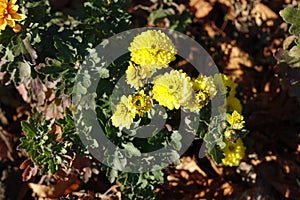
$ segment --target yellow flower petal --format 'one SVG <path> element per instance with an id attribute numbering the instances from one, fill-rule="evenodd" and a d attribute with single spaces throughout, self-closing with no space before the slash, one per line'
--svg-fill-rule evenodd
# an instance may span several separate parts
<path id="1" fill-rule="evenodd" d="M 231 115 L 229 114 L 227 114 L 227 120 L 229 124 L 230 124 L 232 128 L 236 130 L 240 130 L 244 128 L 245 121 L 242 119 L 244 119 L 242 115 L 240 114 L 235 110 Z"/>
<path id="2" fill-rule="evenodd" d="M 4 30 L 6 27 L 8 25 L 13 28 L 15 32 L 21 29 L 16 30 L 18 29 L 15 28 L 16 24 L 15 21 L 20 21 L 25 19 L 26 17 L 25 15 L 18 13 L 17 12 L 19 8 L 19 6 L 14 4 L 18 1 L 14 0 L 9 0 L 11 1 L 6 0 L 2 0 L 1 2 L 0 0 L 0 30 Z"/>
<path id="3" fill-rule="evenodd" d="M 226 157 L 222 159 L 222 163 L 225 165 L 230 166 L 238 166 L 240 162 L 243 158 L 245 155 L 245 151 L 246 149 L 243 143 L 242 139 L 237 139 L 236 142 L 225 141 L 226 145 L 222 150 L 225 156 Z"/>
<path id="4" fill-rule="evenodd" d="M 168 67 L 168 64 L 172 61 L 176 59 L 175 56 L 177 52 L 174 45 L 170 39 L 166 34 L 159 30 L 158 31 L 154 30 L 148 30 L 135 37 L 129 48 L 128 48 L 131 53 L 131 60 L 137 64 L 142 65 L 149 65 L 153 64 L 159 69 L 164 67 Z"/>
<path id="5" fill-rule="evenodd" d="M 175 109 L 179 109 L 181 105 L 182 106 L 184 107 L 190 103 L 194 93 L 193 91 L 192 84 L 189 77 L 186 74 L 176 70 L 171 70 L 170 73 L 166 73 L 162 75 L 157 76 L 154 80 L 153 83 L 154 84 L 153 89 L 153 98 L 161 105 L 166 107 L 171 110 Z"/>
<path id="6" fill-rule="evenodd" d="M 130 103 L 130 99 L 123 95 L 119 103 L 116 107 L 114 112 L 111 118 L 112 122 L 112 124 L 120 129 L 126 128 L 129 129 L 131 124 L 132 123 L 136 113 L 134 108 L 132 108 Z"/>
<path id="7" fill-rule="evenodd" d="M 216 87 L 213 81 L 213 78 L 211 77 L 206 76 L 202 75 L 199 75 L 193 82 L 193 88 L 195 92 L 198 105 L 199 110 L 200 109 L 206 105 L 207 105 L 210 100 L 214 98 L 217 92 Z"/>
<path id="8" fill-rule="evenodd" d="M 153 70 L 147 65 L 143 66 L 137 65 L 132 62 L 129 62 L 129 65 L 126 71 L 126 79 L 127 83 L 136 89 L 143 86 L 143 79 L 148 78 L 149 78 L 152 76 Z"/>

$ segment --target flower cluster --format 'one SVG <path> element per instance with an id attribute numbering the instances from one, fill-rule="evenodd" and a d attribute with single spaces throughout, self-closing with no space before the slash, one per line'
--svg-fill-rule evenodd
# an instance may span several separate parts
<path id="1" fill-rule="evenodd" d="M 27 17 L 23 14 L 17 13 L 19 6 L 17 5 L 15 5 L 17 0 L 0 0 L 0 31 L 5 29 L 7 25 L 11 27 L 12 27 L 15 32 L 20 32 L 21 30 L 21 29 L 20 25 L 16 24 L 15 21 L 20 21 L 25 19 Z"/>
<path id="2" fill-rule="evenodd" d="M 175 56 L 177 52 L 174 45 L 169 37 L 164 33 L 160 31 L 148 30 L 135 37 L 128 48 L 131 53 L 131 61 L 129 62 L 129 66 L 126 72 L 127 83 L 136 89 L 143 86 L 146 80 L 144 79 L 150 78 L 157 69 L 167 68 L 170 62 L 175 60 L 176 58 Z"/>
<path id="3" fill-rule="evenodd" d="M 126 80 L 129 85 L 137 90 L 145 89 L 150 87 L 150 92 L 143 98 L 147 98 L 147 102 L 151 99 L 160 105 L 165 107 L 170 110 L 182 108 L 195 112 L 199 111 L 216 95 L 217 91 L 212 77 L 208 77 L 200 74 L 196 79 L 192 79 L 185 73 L 181 70 L 177 70 L 171 69 L 167 72 L 153 77 L 156 71 L 168 67 L 170 62 L 175 60 L 175 56 L 177 52 L 174 45 L 169 37 L 161 31 L 152 30 L 148 30 L 135 37 L 130 45 L 129 50 L 131 53 L 131 60 L 129 61 L 129 65 L 126 71 Z M 113 125 L 121 129 L 125 127 L 128 128 L 132 122 L 136 113 L 140 114 L 137 110 L 136 105 L 132 105 L 131 101 L 132 97 L 124 97 L 116 107 L 112 119 Z M 147 103 L 146 110 L 150 109 L 151 105 Z M 124 101 L 126 98 L 129 103 Z"/>
<path id="4" fill-rule="evenodd" d="M 180 108 L 180 106 L 188 106 L 188 105 L 191 100 L 193 96 L 193 91 L 192 84 L 189 77 L 184 73 L 180 71 L 175 70 L 171 70 L 170 73 L 166 73 L 162 75 L 156 76 L 153 82 L 154 86 L 153 87 L 153 98 L 161 105 L 166 107 L 171 110 Z"/>
<path id="5" fill-rule="evenodd" d="M 245 148 L 242 140 L 239 133 L 244 129 L 245 123 L 243 116 L 236 111 L 235 111 L 231 114 L 227 114 L 227 125 L 228 125 L 225 131 L 224 132 L 225 141 L 224 141 L 226 145 L 222 150 L 225 156 L 226 157 L 222 159 L 222 163 L 225 165 L 232 166 L 237 166 L 240 162 L 240 161 L 244 156 L 245 152 Z"/>
<path id="6" fill-rule="evenodd" d="M 112 117 L 111 116 L 112 123 L 115 127 L 119 127 L 121 129 L 125 128 L 129 129 L 131 124 L 136 116 L 137 115 L 141 115 L 149 111 L 151 107 L 151 103 L 149 97 L 145 95 L 143 90 L 140 91 L 140 92 L 136 94 L 130 95 L 127 97 L 123 95 L 118 105 L 116 106 L 115 111 Z"/>
<path id="7" fill-rule="evenodd" d="M 211 138 L 208 133 L 204 139 L 207 143 L 212 144 L 208 150 L 214 148 L 214 144 L 219 140 L 218 150 L 223 152 L 223 156 L 222 163 L 230 166 L 236 166 L 244 156 L 245 152 L 245 148 L 242 140 L 242 136 L 245 132 L 244 125 L 244 119 L 241 114 L 242 108 L 240 101 L 236 97 L 236 84 L 230 78 L 223 74 L 216 74 L 213 76 L 207 76 L 200 74 L 194 78 L 189 76 L 181 70 L 177 70 L 169 67 L 171 61 L 175 61 L 176 50 L 174 45 L 169 37 L 164 32 L 153 30 L 148 30 L 135 37 L 130 45 L 129 49 L 131 57 L 126 73 L 126 83 L 137 91 L 127 97 L 123 96 L 118 104 L 115 108 L 111 119 L 113 125 L 121 130 L 125 128 L 129 129 L 132 123 L 140 118 L 149 116 L 144 114 L 150 111 L 154 103 L 164 107 L 170 111 L 180 109 L 197 113 L 207 106 L 212 99 L 219 95 L 226 96 L 226 112 L 231 113 L 226 115 L 225 124 L 220 133 L 215 134 L 211 133 Z M 224 113 L 224 111 L 219 112 Z"/>

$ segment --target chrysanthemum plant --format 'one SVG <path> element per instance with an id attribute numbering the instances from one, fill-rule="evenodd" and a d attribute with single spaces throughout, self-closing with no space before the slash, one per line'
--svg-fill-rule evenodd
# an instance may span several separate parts
<path id="1" fill-rule="evenodd" d="M 197 113 L 196 117 L 192 118 L 190 122 L 185 122 L 187 126 L 193 126 L 193 124 L 201 124 L 194 131 L 195 135 L 203 139 L 207 148 L 207 152 L 216 162 L 231 166 L 237 166 L 242 158 L 244 157 L 245 149 L 242 139 L 248 132 L 245 128 L 245 121 L 241 114 L 242 110 L 242 106 L 239 100 L 236 96 L 236 85 L 230 78 L 223 74 L 219 73 L 209 76 L 199 73 L 197 77 L 192 77 L 183 71 L 172 68 L 170 63 L 176 60 L 176 49 L 170 38 L 164 33 L 158 30 L 148 30 L 135 37 L 129 47 L 130 55 L 130 59 L 126 72 L 126 81 L 129 87 L 133 88 L 135 92 L 127 96 L 123 95 L 113 110 L 112 115 L 108 123 L 119 130 L 121 135 L 122 130 L 146 124 L 151 121 L 157 105 L 162 106 L 167 112 L 161 118 L 167 120 L 164 128 L 160 130 L 154 130 L 153 137 L 143 140 L 143 147 L 147 145 L 150 147 L 156 137 L 156 132 L 167 137 L 163 140 L 158 140 L 155 144 L 167 142 L 167 138 L 175 134 L 179 129 L 181 111 L 188 113 Z M 211 109 L 211 101 L 218 96 L 224 97 L 223 103 L 219 103 L 219 113 L 212 116 Z M 145 151 L 137 144 L 133 145 L 138 148 L 138 151 Z"/>
<path id="2" fill-rule="evenodd" d="M 179 151 L 182 147 L 182 134 L 178 124 L 182 123 L 192 131 L 187 133 L 203 139 L 207 154 L 215 161 L 230 166 L 237 166 L 246 153 L 243 139 L 247 133 L 243 116 L 241 103 L 236 96 L 236 84 L 227 76 L 219 73 L 208 76 L 200 73 L 195 76 L 189 75 L 184 69 L 180 70 L 173 67 L 177 59 L 177 50 L 170 37 L 160 30 L 148 30 L 136 35 L 128 47 L 130 54 L 125 54 L 109 65 L 106 69 L 92 65 L 100 78 L 96 94 L 87 95 L 90 88 L 94 83 L 89 73 L 78 73 L 87 55 L 99 63 L 105 63 L 105 58 L 95 52 L 94 47 L 107 38 L 120 31 L 129 29 L 129 16 L 124 9 L 127 5 L 122 1 L 104 1 L 90 0 L 79 6 L 76 12 L 68 14 L 52 12 L 48 1 L 23 1 L 17 6 L 15 0 L 2 0 L 0 4 L 1 13 L 9 13 L 0 15 L 1 42 L 0 80 L 5 84 L 14 83 L 25 101 L 33 107 L 29 121 L 22 123 L 24 133 L 19 149 L 27 153 L 29 159 L 25 163 L 23 179 L 27 181 L 34 175 L 30 170 L 37 167 L 42 175 L 50 171 L 58 181 L 75 173 L 82 174 L 81 168 L 77 169 L 72 163 L 78 156 L 91 158 L 90 150 L 97 149 L 97 143 L 79 137 L 80 131 L 88 134 L 91 126 L 89 112 L 83 112 L 75 122 L 76 112 L 84 107 L 73 105 L 70 97 L 76 92 L 82 102 L 88 102 L 90 98 L 95 98 L 96 102 L 90 101 L 89 108 L 95 108 L 97 119 L 107 138 L 117 146 L 121 153 L 131 158 L 154 151 L 172 144 L 171 150 L 160 155 L 166 159 L 166 164 L 170 160 L 176 164 L 180 157 Z M 135 167 L 135 163 L 129 163 L 118 155 L 112 155 L 104 152 L 106 162 L 118 167 L 114 169 L 98 163 L 88 167 L 100 167 L 106 171 L 109 179 L 118 183 L 125 199 L 155 199 L 154 190 L 167 179 L 161 166 L 152 166 L 151 170 L 140 173 L 130 173 L 130 167 L 125 170 L 116 170 L 128 165 Z M 120 95 L 114 93 L 118 80 L 125 74 L 126 85 L 132 92 Z M 212 115 L 211 110 L 212 99 L 223 96 L 225 101 L 219 103 L 219 114 Z M 181 119 L 185 113 L 193 113 L 192 118 Z M 75 129 L 77 121 L 81 122 L 82 130 Z M 139 128 L 148 125 L 148 130 Z M 162 122 L 162 126 L 155 126 Z M 138 135 L 148 137 L 134 137 Z M 77 80 L 77 86 L 73 88 Z"/>
<path id="3" fill-rule="evenodd" d="M 282 79 L 285 86 L 289 89 L 290 95 L 297 97 L 299 101 L 300 99 L 300 59 L 300 24 L 299 20 L 300 14 L 300 5 L 298 8 L 288 7 L 281 11 L 280 10 L 280 14 L 284 21 L 290 24 L 289 33 L 291 34 L 283 41 L 283 48 L 278 50 L 274 55 L 278 62 L 276 69 L 278 73 Z"/>

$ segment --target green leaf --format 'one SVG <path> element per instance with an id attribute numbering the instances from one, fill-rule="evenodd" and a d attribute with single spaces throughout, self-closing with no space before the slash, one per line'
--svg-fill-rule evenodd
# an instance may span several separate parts
<path id="1" fill-rule="evenodd" d="M 292 7 L 286 7 L 285 9 L 279 12 L 280 16 L 287 22 L 291 24 L 295 24 L 300 23 L 300 10 L 297 9 Z"/>
<path id="2" fill-rule="evenodd" d="M 214 148 L 210 151 L 209 152 L 209 153 L 214 161 L 218 164 L 220 164 L 222 162 L 222 158 L 224 158 L 223 152 L 220 150 L 216 148 Z"/>
<path id="3" fill-rule="evenodd" d="M 283 49 L 286 50 L 289 48 L 289 47 L 294 41 L 296 37 L 293 35 L 288 37 L 284 40 L 283 45 Z"/>
<path id="4" fill-rule="evenodd" d="M 48 167 L 51 173 L 54 174 L 56 172 L 57 166 L 55 165 L 53 160 L 51 158 L 48 162 Z"/>
<path id="5" fill-rule="evenodd" d="M 22 123 L 21 121 L 22 130 L 25 132 L 27 137 L 31 137 L 31 138 L 35 136 L 38 130 L 33 126 L 32 125 L 28 123 L 23 121 Z"/>
<path id="6" fill-rule="evenodd" d="M 81 94 L 86 94 L 87 93 L 87 89 L 83 86 L 81 82 L 80 82 L 76 85 L 75 90 L 75 92 Z"/>
<path id="7" fill-rule="evenodd" d="M 22 83 L 26 83 L 27 81 L 31 76 L 31 69 L 30 65 L 26 62 L 18 62 L 17 68 L 14 74 L 14 80 L 17 85 L 21 84 Z"/>
<path id="8" fill-rule="evenodd" d="M 279 12 L 279 13 L 286 22 L 292 24 L 292 25 L 289 30 L 291 34 L 294 34 L 298 36 L 300 35 L 300 10 L 295 8 L 289 7 L 288 7 L 283 10 Z"/>
<path id="9" fill-rule="evenodd" d="M 118 176 L 118 171 L 114 169 L 110 169 L 109 178 L 108 176 L 110 183 L 113 183 L 116 179 Z"/>
<path id="10" fill-rule="evenodd" d="M 171 30 L 175 30 L 180 32 L 184 32 L 186 27 L 190 24 L 192 23 L 193 13 L 191 12 L 184 11 L 181 15 L 177 15 L 170 17 L 171 23 L 170 28 Z"/>
<path id="11" fill-rule="evenodd" d="M 242 130 L 238 132 L 239 136 L 239 138 L 244 138 L 249 132 L 250 131 L 246 129 L 242 129 Z"/>
<path id="12" fill-rule="evenodd" d="M 156 20 L 166 17 L 170 15 L 175 15 L 175 12 L 173 8 L 168 8 L 166 9 L 160 8 L 156 10 L 155 10 L 152 12 L 150 14 L 148 18 L 149 23 L 155 23 Z"/>
<path id="13" fill-rule="evenodd" d="M 300 47 L 299 46 L 296 46 L 292 47 L 289 51 L 289 56 L 290 56 L 298 60 L 300 60 Z"/>
<path id="14" fill-rule="evenodd" d="M 155 179 L 159 181 L 158 182 L 162 184 L 164 181 L 164 173 L 160 170 L 156 170 L 158 171 L 152 171 L 153 174 Z"/>
<path id="15" fill-rule="evenodd" d="M 123 143 L 122 145 L 127 153 L 128 154 L 131 156 L 141 156 L 141 153 L 139 149 L 134 146 L 131 142 L 125 144 Z"/>

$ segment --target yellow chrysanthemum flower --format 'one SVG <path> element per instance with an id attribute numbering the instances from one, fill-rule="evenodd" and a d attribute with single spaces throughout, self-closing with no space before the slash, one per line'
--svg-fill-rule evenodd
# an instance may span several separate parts
<path id="1" fill-rule="evenodd" d="M 224 74 L 220 74 L 222 73 L 218 74 L 215 74 L 214 77 L 214 82 L 217 87 L 217 89 L 220 93 L 221 94 L 227 94 L 228 90 L 229 92 L 229 96 L 233 96 L 234 97 L 236 93 L 236 90 L 237 84 L 230 79 L 229 77 Z"/>
<path id="2" fill-rule="evenodd" d="M 242 115 L 240 114 L 235 110 L 231 115 L 229 114 L 227 114 L 227 120 L 229 124 L 230 124 L 232 128 L 236 130 L 240 130 L 244 128 L 245 121 L 242 119 L 244 119 Z"/>
<path id="3" fill-rule="evenodd" d="M 126 79 L 127 83 L 136 89 L 140 88 L 138 87 L 143 87 L 143 85 L 144 85 L 142 80 L 146 78 L 150 78 L 151 77 L 153 72 L 148 65 L 146 65 L 142 67 L 131 62 L 129 62 L 129 65 L 126 71 Z"/>
<path id="4" fill-rule="evenodd" d="M 238 113 L 242 113 L 242 105 L 239 99 L 233 96 L 228 96 L 226 99 L 226 104 L 227 112 L 233 112 L 235 109 Z"/>
<path id="5" fill-rule="evenodd" d="M 17 5 L 15 5 L 17 0 L 9 0 L 11 1 L 5 0 L 0 0 L 0 30 L 4 30 L 6 27 L 8 25 L 13 28 L 13 30 L 17 32 L 18 31 L 20 30 L 20 27 L 16 25 L 15 21 L 20 21 L 25 19 L 26 17 L 25 15 L 18 13 L 17 13 L 19 6 Z"/>
<path id="6" fill-rule="evenodd" d="M 232 167 L 233 166 L 238 166 L 240 162 L 243 158 L 245 155 L 245 151 L 246 149 L 243 143 L 242 139 L 237 139 L 236 142 L 225 141 L 226 145 L 222 150 L 224 152 L 225 158 L 222 159 L 222 162 L 224 165 Z"/>
<path id="7" fill-rule="evenodd" d="M 170 62 L 176 59 L 175 56 L 177 52 L 170 38 L 166 34 L 159 30 L 148 30 L 135 37 L 129 48 L 128 48 L 131 53 L 131 60 L 137 64 L 142 66 L 147 65 L 153 65 L 159 69 L 164 68 L 162 67 L 167 67 Z"/>
<path id="8" fill-rule="evenodd" d="M 137 94 L 135 94 L 131 95 L 131 107 L 134 107 L 136 111 L 136 114 L 141 115 L 149 111 L 152 105 L 149 96 L 145 95 L 143 90 L 142 90 Z"/>
<path id="9" fill-rule="evenodd" d="M 198 105 L 199 110 L 200 109 L 206 105 L 212 98 L 214 98 L 217 92 L 216 87 L 213 81 L 213 78 L 211 77 L 206 76 L 202 75 L 200 75 L 192 82 L 193 84 L 193 90 L 194 90 Z"/>
<path id="10" fill-rule="evenodd" d="M 180 108 L 180 106 L 184 106 L 191 102 L 191 98 L 193 97 L 193 91 L 192 84 L 189 77 L 184 73 L 176 70 L 173 70 L 169 72 L 171 73 L 166 73 L 163 75 L 156 76 L 153 82 L 154 86 L 153 87 L 153 98 L 161 105 L 166 107 L 171 110 Z"/>
<path id="11" fill-rule="evenodd" d="M 135 107 L 132 107 L 131 98 L 132 97 L 127 98 L 127 97 L 123 95 L 119 103 L 115 108 L 115 110 L 111 118 L 112 122 L 113 125 L 121 129 L 125 128 L 129 129 L 132 122 L 136 114 L 136 110 Z"/>

